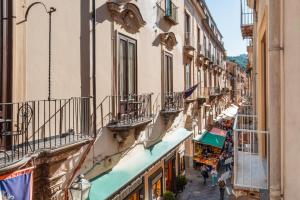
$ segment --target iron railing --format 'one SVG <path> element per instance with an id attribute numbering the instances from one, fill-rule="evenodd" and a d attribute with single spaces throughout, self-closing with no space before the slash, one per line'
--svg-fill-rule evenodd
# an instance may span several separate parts
<path id="1" fill-rule="evenodd" d="M 175 23 L 178 23 L 178 7 L 174 4 L 172 0 L 165 0 L 165 17 L 171 20 Z"/>
<path id="2" fill-rule="evenodd" d="M 73 143 L 88 138 L 91 132 L 90 121 L 90 116 L 91 98 L 87 97 L 79 97 L 77 98 L 30 101 L 15 103 L 1 103 L 2 110 L 8 111 L 6 116 L 4 115 L 0 120 L 0 140 L 1 144 L 0 149 L 0 166 L 5 166 L 21 159 L 26 155 L 45 149 L 52 149 Z"/>
<path id="3" fill-rule="evenodd" d="M 205 57 L 209 58 L 210 60 L 211 58 L 211 54 L 210 50 L 207 50 L 206 48 L 205 53 Z"/>
<path id="4" fill-rule="evenodd" d="M 221 91 L 219 87 L 210 87 L 209 90 L 209 95 L 211 96 L 215 96 L 221 94 Z"/>
<path id="5" fill-rule="evenodd" d="M 134 95 L 136 94 L 125 96 L 106 96 L 103 100 L 97 107 L 97 114 L 98 118 L 97 127 L 98 130 L 106 126 L 111 126 L 111 125 L 115 126 L 132 125 L 132 124 L 142 122 L 142 121 L 151 119 L 153 115 L 152 112 L 152 93 L 148 94 Z"/>
<path id="6" fill-rule="evenodd" d="M 185 32 L 185 43 L 184 43 L 186 47 L 193 47 L 194 45 L 194 40 L 193 33 L 191 32 Z"/>
<path id="7" fill-rule="evenodd" d="M 248 189 L 253 190 L 268 189 L 269 181 L 268 175 L 269 161 L 269 132 L 262 130 L 260 130 L 257 116 L 253 115 L 244 115 L 238 114 L 235 119 L 234 130 L 233 128 L 234 140 L 234 187 L 237 188 Z"/>
<path id="8" fill-rule="evenodd" d="M 163 111 L 180 111 L 183 107 L 183 93 L 181 92 L 170 92 L 165 94 L 164 104 L 162 110 Z"/>
<path id="9" fill-rule="evenodd" d="M 200 42 L 198 42 L 197 45 L 197 51 L 198 55 L 202 54 L 201 49 L 202 51 L 202 47 Z"/>
<path id="10" fill-rule="evenodd" d="M 248 0 L 241 0 L 241 26 L 242 34 L 244 38 L 245 39 L 251 37 L 252 37 L 253 31 L 254 18 L 253 11 L 254 10 L 249 7 L 248 6 Z"/>
<path id="11" fill-rule="evenodd" d="M 199 83 L 198 89 L 197 87 L 198 91 L 197 89 L 197 97 L 200 98 L 207 98 L 209 95 L 209 88 L 205 87 L 201 87 Z"/>

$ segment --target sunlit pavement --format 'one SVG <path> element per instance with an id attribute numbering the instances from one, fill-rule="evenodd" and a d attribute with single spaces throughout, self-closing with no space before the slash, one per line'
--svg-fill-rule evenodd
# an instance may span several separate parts
<path id="1" fill-rule="evenodd" d="M 220 198 L 219 187 L 217 186 L 212 187 L 211 184 L 211 180 L 209 179 L 206 184 L 205 186 L 203 183 L 203 179 L 199 171 L 193 169 L 191 161 L 190 162 L 190 166 L 187 170 L 186 174 L 188 181 L 184 191 L 181 193 L 177 195 L 177 199 L 180 200 L 219 200 Z M 231 200 L 235 198 L 231 197 L 234 195 L 228 195 L 228 191 L 230 194 L 231 190 L 231 186 L 229 182 L 230 181 L 227 181 L 225 195 L 225 200 Z"/>

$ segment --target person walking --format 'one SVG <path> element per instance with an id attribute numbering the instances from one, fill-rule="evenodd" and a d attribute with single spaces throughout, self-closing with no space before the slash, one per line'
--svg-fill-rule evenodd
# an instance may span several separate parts
<path id="1" fill-rule="evenodd" d="M 218 173 L 215 167 L 213 167 L 213 169 L 211 171 L 211 178 L 213 188 L 215 185 L 216 187 L 217 181 Z"/>
<path id="2" fill-rule="evenodd" d="M 201 174 L 204 180 L 203 184 L 206 185 L 207 179 L 208 177 L 209 179 L 208 170 L 208 169 L 204 164 L 201 168 Z"/>
<path id="3" fill-rule="evenodd" d="M 226 184 L 224 180 L 221 178 L 220 178 L 218 182 L 219 189 L 220 193 L 220 200 L 224 200 L 225 192 L 225 188 Z"/>

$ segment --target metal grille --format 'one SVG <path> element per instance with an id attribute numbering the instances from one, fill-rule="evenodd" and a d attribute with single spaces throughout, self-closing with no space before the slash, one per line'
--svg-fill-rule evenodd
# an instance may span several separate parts
<path id="1" fill-rule="evenodd" d="M 0 166 L 5 166 L 21 159 L 27 155 L 45 149 L 53 149 L 79 141 L 88 138 L 91 132 L 90 127 L 90 108 L 91 98 L 78 97 L 77 98 L 30 101 L 15 103 L 1 103 L 0 107 L 4 110 L 12 112 L 11 118 L 5 117 L 5 116 L 0 119 Z"/>
<path id="2" fill-rule="evenodd" d="M 246 115 L 240 114 L 236 116 L 233 133 L 234 137 L 234 186 L 238 188 L 256 190 L 264 189 L 268 189 L 269 181 L 268 175 L 269 157 L 269 133 L 263 130 L 259 130 L 258 120 L 257 116 L 253 115 Z M 243 107 L 244 111 L 249 112 L 249 107 Z"/>

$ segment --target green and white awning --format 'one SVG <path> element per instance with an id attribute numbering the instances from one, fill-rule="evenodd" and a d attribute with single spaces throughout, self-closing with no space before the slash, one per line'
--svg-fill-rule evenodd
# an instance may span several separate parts
<path id="1" fill-rule="evenodd" d="M 190 137 L 192 133 L 183 128 L 180 128 L 172 132 L 167 133 L 165 137 L 161 141 L 150 148 L 146 150 L 143 145 L 137 145 L 125 155 L 113 169 L 107 173 L 101 176 L 94 178 L 91 182 L 92 185 L 89 197 L 90 200 L 104 200 L 112 196 L 122 188 L 130 183 L 140 176 L 149 168 L 154 164 L 164 157 L 178 146 L 189 137 Z"/>
<path id="2" fill-rule="evenodd" d="M 226 137 L 226 135 L 215 133 L 217 132 L 210 132 L 206 130 L 204 131 L 203 131 L 201 135 L 196 136 L 193 140 L 202 144 L 211 146 L 216 147 L 222 149 L 224 145 Z"/>

